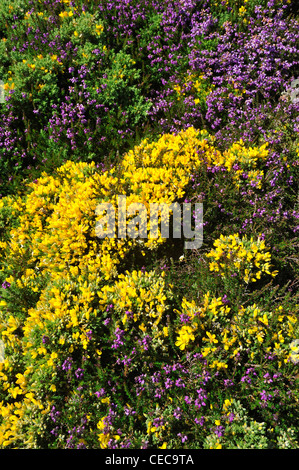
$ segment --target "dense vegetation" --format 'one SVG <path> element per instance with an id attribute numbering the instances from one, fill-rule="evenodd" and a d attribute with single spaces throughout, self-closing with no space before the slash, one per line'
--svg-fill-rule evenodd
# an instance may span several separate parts
<path id="1" fill-rule="evenodd" d="M 135 449 L 298 448 L 298 234 L 299 18 L 295 0 L 73 0 L 2 0 L 0 6 L 0 78 L 2 82 L 0 117 L 0 448 L 130 448 Z M 151 203 L 203 204 L 203 244 L 197 249 L 186 249 L 183 238 L 98 237 L 99 203 L 109 203 L 119 219 L 118 195 L 126 196 L 126 205 L 142 202 L 148 209 Z"/>

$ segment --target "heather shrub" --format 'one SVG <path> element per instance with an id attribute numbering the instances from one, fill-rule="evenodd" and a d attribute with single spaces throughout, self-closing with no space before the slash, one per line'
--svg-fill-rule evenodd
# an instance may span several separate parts
<path id="1" fill-rule="evenodd" d="M 3 91 L 0 107 L 0 448 L 40 449 L 298 449 L 298 243 L 296 237 L 298 230 L 298 12 L 293 1 L 150 0 L 131 1 L 5 0 L 0 5 L 0 77 Z M 191 249 L 186 242 L 193 238 L 201 242 Z M 184 215 L 188 207 L 187 231 Z M 203 210 L 199 221 L 197 207 Z"/>
<path id="2" fill-rule="evenodd" d="M 126 205 L 143 201 L 178 201 L 183 199 L 194 183 L 193 174 L 224 166 L 233 187 L 238 187 L 238 173 L 231 170 L 236 161 L 254 168 L 257 160 L 264 162 L 267 155 L 266 147 L 246 149 L 240 143 L 225 153 L 215 148 L 213 138 L 206 133 L 190 128 L 176 135 L 163 135 L 155 143 L 145 140 L 125 155 L 119 168 L 104 169 L 92 163 L 75 163 L 68 161 L 51 175 L 45 174 L 28 185 L 24 196 L 3 198 L 1 206 L 1 283 L 1 336 L 4 347 L 4 359 L 1 364 L 2 390 L 1 446 L 64 448 L 96 447 L 105 448 L 135 447 L 140 448 L 171 447 L 176 448 L 261 447 L 278 446 L 278 436 L 282 446 L 296 447 L 294 405 L 296 399 L 294 345 L 298 332 L 297 318 L 293 310 L 295 299 L 285 297 L 281 303 L 271 297 L 266 303 L 258 290 L 274 282 L 277 275 L 269 249 L 263 239 L 232 234 L 218 237 L 210 247 L 208 240 L 204 257 L 192 254 L 189 263 L 181 256 L 174 274 L 169 249 L 176 239 L 101 238 L 95 233 L 99 202 L 108 201 L 117 209 L 116 194 L 126 194 Z M 184 264 L 191 273 L 188 278 L 193 285 L 188 288 L 175 279 L 184 276 Z M 160 246 L 164 246 L 164 265 L 158 263 Z M 132 255 L 137 269 L 128 269 Z M 279 433 L 273 436 L 274 423 L 279 423 Z M 208 191 L 209 179 L 201 189 Z M 132 254 L 141 249 L 140 259 Z M 223 157 L 231 152 L 231 160 Z M 133 219 L 127 218 L 128 228 Z"/>

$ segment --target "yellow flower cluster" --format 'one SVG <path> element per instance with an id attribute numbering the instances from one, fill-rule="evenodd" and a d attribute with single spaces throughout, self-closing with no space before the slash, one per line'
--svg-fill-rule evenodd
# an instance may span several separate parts
<path id="1" fill-rule="evenodd" d="M 239 14 L 240 16 L 244 16 L 244 15 L 246 12 L 246 8 L 243 6 L 239 8 Z"/>
<path id="2" fill-rule="evenodd" d="M 266 249 L 265 242 L 259 238 L 255 242 L 253 238 L 248 239 L 246 235 L 241 238 L 236 234 L 226 236 L 222 236 L 214 242 L 214 247 L 206 256 L 212 259 L 209 265 L 210 271 L 214 271 L 220 273 L 222 277 L 227 277 L 237 273 L 243 279 L 245 283 L 254 282 L 261 277 L 264 273 L 272 276 L 276 276 L 278 272 L 274 271 L 270 272 L 271 266 L 271 254 Z"/>
<path id="3" fill-rule="evenodd" d="M 173 87 L 177 94 L 177 100 L 181 100 L 187 93 L 193 95 L 191 96 L 196 96 L 193 103 L 197 104 L 201 101 L 198 97 L 199 95 L 201 99 L 205 99 L 211 92 L 215 85 L 208 87 L 206 83 L 203 75 L 199 75 L 193 74 L 189 71 L 185 80 L 183 84 L 181 85 L 178 84 Z M 187 91 L 188 88 L 188 93 Z"/>
<path id="4" fill-rule="evenodd" d="M 265 344 L 265 351 L 277 355 L 280 361 L 279 365 L 290 360 L 292 352 L 289 345 L 296 336 L 296 328 L 298 328 L 298 319 L 295 313 L 288 312 L 284 312 L 281 306 L 271 312 L 264 311 L 255 304 L 245 308 L 242 305 L 238 312 L 232 319 L 229 329 L 229 334 L 233 337 L 238 337 L 239 346 L 245 348 L 251 348 L 250 358 L 254 359 L 260 352 L 252 346 L 259 344 L 260 345 Z"/>
<path id="5" fill-rule="evenodd" d="M 198 306 L 197 302 L 183 299 L 180 311 L 175 310 L 175 312 L 189 319 L 188 323 L 177 329 L 177 340 L 175 344 L 183 351 L 190 346 L 191 341 L 194 349 L 196 341 L 198 350 L 207 361 L 208 365 L 211 369 L 215 368 L 219 370 L 228 368 L 228 360 L 234 359 L 239 352 L 250 348 L 250 360 L 264 360 L 261 356 L 261 347 L 264 346 L 263 353 L 273 353 L 279 358 L 280 364 L 292 361 L 294 348 L 291 341 L 296 339 L 298 324 L 298 319 L 294 313 L 286 312 L 280 307 L 270 312 L 263 310 L 255 304 L 246 307 L 242 306 L 236 311 L 224 304 L 221 298 L 211 297 L 209 291 L 203 298 L 202 306 Z"/>
<path id="6" fill-rule="evenodd" d="M 253 147 L 246 147 L 242 139 L 240 141 L 233 143 L 229 150 L 223 152 L 224 160 L 223 164 L 230 170 L 231 170 L 234 164 L 238 163 L 242 166 L 250 168 L 255 168 L 258 162 L 265 160 L 269 153 L 268 147 L 268 143 L 266 143 L 257 148 Z"/>
<path id="7" fill-rule="evenodd" d="M 98 436 L 98 439 L 100 443 L 100 447 L 103 449 L 106 449 L 108 445 L 110 439 L 120 440 L 120 436 L 116 434 L 117 435 L 112 435 L 108 433 L 100 432 Z M 106 416 L 105 416 L 98 422 L 97 427 L 100 431 L 103 431 L 106 425 L 105 422 Z"/>
<path id="8" fill-rule="evenodd" d="M 8 80 L 11 82 L 9 84 L 8 82 L 3 85 L 2 85 L 4 90 L 7 91 L 13 90 L 15 88 L 15 84 L 13 81 L 11 84 L 12 79 L 11 76 Z"/>
<path id="9" fill-rule="evenodd" d="M 49 412 L 49 408 L 45 408 L 41 401 L 36 399 L 33 393 L 27 393 L 25 394 L 21 391 L 23 395 L 21 403 L 17 398 L 16 393 L 11 393 L 12 397 L 16 400 L 6 405 L 1 404 L 0 415 L 3 419 L 0 429 L 0 446 L 3 448 L 20 443 L 22 448 L 34 448 L 36 444 L 35 439 L 32 435 L 26 433 L 22 428 L 23 424 L 30 421 L 30 417 L 38 413 L 44 415 Z"/>
<path id="10" fill-rule="evenodd" d="M 10 363 L 9 359 L 4 359 L 0 364 L 0 385 L 2 390 L 6 392 L 8 399 L 5 403 L 0 401 L 0 416 L 2 417 L 0 429 L 0 443 L 1 447 L 6 447 L 20 442 L 22 447 L 34 447 L 35 443 L 32 435 L 28 435 L 24 430 L 23 425 L 29 422 L 37 412 L 42 416 L 49 412 L 49 404 L 42 401 L 36 397 L 35 393 L 27 390 L 27 376 L 31 373 L 33 366 L 28 367 L 23 373 L 15 373 L 13 364 Z M 17 351 L 19 355 L 20 350 Z"/>
<path id="11" fill-rule="evenodd" d="M 194 332 L 194 328 L 190 327 L 192 326 L 187 326 L 183 325 L 178 332 L 179 335 L 175 344 L 182 350 L 184 350 L 189 343 L 190 341 L 194 341 L 195 339 Z"/>
<path id="12" fill-rule="evenodd" d="M 150 142 L 145 138 L 140 145 L 127 153 L 124 157 L 122 163 L 122 170 L 121 185 L 125 190 L 127 197 L 127 205 L 140 202 L 144 204 L 149 214 L 149 203 L 164 203 L 169 204 L 180 199 L 184 196 L 186 187 L 189 182 L 192 172 L 199 168 L 204 157 L 210 159 L 215 149 L 211 138 L 206 131 L 199 131 L 191 127 L 186 130 L 181 132 L 177 135 L 167 134 L 162 135 L 157 142 Z M 153 247 L 164 241 L 161 237 L 159 230 L 157 239 L 150 238 L 143 244 L 147 247 Z M 148 222 L 148 230 L 150 230 L 150 226 Z"/>
<path id="13" fill-rule="evenodd" d="M 204 358 L 217 350 L 219 340 L 217 339 L 215 334 L 207 330 L 213 327 L 213 323 L 227 317 L 231 309 L 226 305 L 224 305 L 222 299 L 213 297 L 212 298 L 209 292 L 204 295 L 203 304 L 200 308 L 194 300 L 190 302 L 185 298 L 183 298 L 181 309 L 180 311 L 175 310 L 175 312 L 188 318 L 188 324 L 181 327 L 177 330 L 178 336 L 175 344 L 182 350 L 185 350 L 190 341 L 195 341 L 196 337 L 202 342 L 201 352 Z M 227 367 L 226 363 L 216 360 L 215 360 L 209 364 L 211 368 L 215 367 L 219 369 Z"/>
<path id="14" fill-rule="evenodd" d="M 103 25 L 99 24 L 97 24 L 96 27 L 96 33 L 99 37 L 101 35 L 104 29 Z"/>
<path id="15" fill-rule="evenodd" d="M 1 397 L 7 396 L 6 400 L 0 403 L 0 446 L 17 445 L 18 441 L 29 448 L 35 446 L 26 433 L 27 422 L 43 427 L 43 415 L 49 412 L 58 382 L 59 365 L 70 355 L 82 354 L 100 363 L 103 346 L 101 338 L 92 338 L 91 325 L 103 325 L 107 306 L 112 305 L 113 327 L 119 327 L 128 334 L 134 329 L 143 340 L 148 334 L 159 351 L 165 352 L 172 331 L 167 318 L 171 304 L 172 294 L 163 277 L 152 272 L 134 271 L 119 275 L 119 268 L 133 246 L 140 242 L 145 250 L 155 248 L 156 240 L 137 241 L 129 239 L 111 238 L 99 239 L 96 233 L 97 207 L 100 202 L 109 202 L 114 206 L 117 218 L 117 195 L 126 194 L 126 205 L 142 202 L 148 209 L 150 203 L 171 203 L 183 197 L 192 174 L 206 162 L 211 165 L 224 164 L 231 172 L 233 165 L 213 146 L 213 139 L 207 132 L 189 128 L 176 135 L 164 134 L 155 142 L 143 141 L 125 155 L 120 166 L 103 172 L 98 170 L 95 164 L 67 162 L 50 175 L 44 173 L 36 182 L 30 183 L 24 196 L 10 196 L 0 200 L 0 212 L 8 213 L 14 222 L 0 244 L 1 269 L 8 273 L 5 280 L 26 300 L 14 311 L 3 298 L 0 304 L 0 336 L 5 348 L 0 364 Z M 244 341 L 247 347 L 256 335 L 259 344 L 264 344 L 269 318 L 267 312 L 250 313 L 248 308 L 242 310 L 232 323 L 228 322 L 230 309 L 222 300 L 207 293 L 200 306 L 183 298 L 180 314 L 184 314 L 189 321 L 176 330 L 176 346 L 183 352 L 192 345 L 199 347 L 210 368 L 219 370 L 227 367 L 227 358 L 234 358 Z M 275 275 L 270 269 L 271 257 L 262 241 L 233 235 L 216 240 L 215 247 L 207 256 L 211 258 L 210 269 L 225 275 L 237 272 L 247 282 L 253 282 L 264 273 Z M 281 328 L 273 333 L 272 341 L 282 360 L 286 361 L 293 352 L 288 346 L 285 354 L 282 340 L 292 336 L 295 327 L 292 315 L 282 315 Z M 242 146 L 234 148 L 234 160 L 246 161 L 244 150 Z M 250 150 L 249 164 L 254 165 L 262 153 Z M 247 315 L 249 319 L 246 335 L 238 321 Z M 99 436 L 101 447 L 107 445 L 106 436 L 102 431 Z M 214 325 L 223 320 L 226 326 L 220 330 Z M 15 359 L 18 355 L 24 361 L 16 367 Z M 36 299 L 33 303 L 26 303 L 31 296 Z"/>
<path id="16" fill-rule="evenodd" d="M 72 17 L 73 15 L 73 11 L 71 10 L 69 11 L 64 11 L 59 14 L 59 16 L 63 19 L 68 17 Z"/>
<path id="17" fill-rule="evenodd" d="M 133 270 L 135 271 L 119 275 L 118 280 L 111 286 L 106 284 L 98 294 L 100 306 L 105 312 L 107 305 L 113 305 L 114 313 L 117 317 L 116 327 L 120 324 L 125 330 L 132 329 L 132 322 L 137 324 L 139 329 L 145 334 L 150 334 L 153 338 L 158 339 L 162 342 L 167 333 L 163 327 L 157 327 L 163 318 L 165 322 L 166 313 L 169 308 L 168 300 L 171 298 L 171 291 L 166 287 L 163 273 L 158 277 L 154 271 L 145 272 Z"/>
<path id="18" fill-rule="evenodd" d="M 43 175 L 36 183 L 29 185 L 31 191 L 27 196 L 25 202 L 20 198 L 13 203 L 14 215 L 19 218 L 19 226 L 10 232 L 10 240 L 8 247 L 12 259 L 22 260 L 28 251 L 29 244 L 31 262 L 35 264 L 34 268 L 29 268 L 15 281 L 20 288 L 27 286 L 32 287 L 36 284 L 36 278 L 40 273 L 49 275 L 53 279 L 70 275 L 79 276 L 86 272 L 88 281 L 94 281 L 101 272 L 107 279 L 115 274 L 115 268 L 118 256 L 122 253 L 121 248 L 121 240 L 118 244 L 114 241 L 105 240 L 100 246 L 95 234 L 95 224 L 94 215 L 98 198 L 105 197 L 107 193 L 107 188 L 113 188 L 117 180 L 114 176 L 112 171 L 101 174 L 97 172 L 94 164 L 67 162 L 64 166 L 57 170 L 57 176 Z M 13 281 L 12 276 L 9 282 Z"/>
<path id="19" fill-rule="evenodd" d="M 240 187 L 241 176 L 245 171 L 247 174 L 247 181 L 250 183 L 255 183 L 256 188 L 261 188 L 264 172 L 258 169 L 258 165 L 266 159 L 269 153 L 267 142 L 259 147 L 246 147 L 242 139 L 241 140 L 232 144 L 229 149 L 225 150 L 223 153 L 219 152 L 215 153 L 210 163 L 214 165 L 224 166 L 229 172 L 233 172 L 233 178 L 237 187 Z M 238 165 L 238 169 L 234 169 L 234 165 Z"/>
<path id="20" fill-rule="evenodd" d="M 189 172 L 200 165 L 198 154 L 198 150 L 202 150 L 206 153 L 211 153 L 215 149 L 209 145 L 209 137 L 206 131 L 199 131 L 191 127 L 177 135 L 169 134 L 162 135 L 157 142 L 150 142 L 146 139 L 142 141 L 140 145 L 127 153 L 124 157 L 122 164 L 123 172 L 122 182 L 135 197 L 140 195 L 139 201 L 145 203 L 148 201 L 155 202 L 171 202 L 175 199 L 181 198 L 184 194 L 184 188 L 189 181 Z"/>
<path id="21" fill-rule="evenodd" d="M 20 325 L 21 324 L 19 320 L 10 314 L 9 316 L 2 319 L 1 317 L 0 331 L 2 339 L 6 345 L 8 347 L 15 351 L 18 351 L 20 346 L 20 341 L 14 333 Z M 5 307 L 5 304 L 2 304 L 1 307 Z"/>

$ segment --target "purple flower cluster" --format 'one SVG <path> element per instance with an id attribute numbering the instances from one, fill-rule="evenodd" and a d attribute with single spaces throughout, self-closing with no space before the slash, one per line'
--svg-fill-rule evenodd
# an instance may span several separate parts
<path id="1" fill-rule="evenodd" d="M 261 393 L 260 391 L 260 396 L 261 400 L 260 405 L 263 407 L 267 407 L 268 405 L 268 403 L 267 402 L 272 400 L 273 396 L 269 393 L 267 393 L 264 389 Z"/>
<path id="2" fill-rule="evenodd" d="M 283 7 L 279 10 L 264 9 L 257 5 L 254 12 L 240 31 L 239 23 L 226 22 L 216 28 L 219 19 L 208 9 L 191 9 L 187 16 L 189 24 L 188 33 L 183 34 L 187 46 L 188 68 L 194 76 L 202 76 L 212 89 L 207 97 L 205 105 L 202 109 L 186 96 L 184 100 L 185 111 L 175 111 L 175 100 L 174 84 L 179 83 L 182 87 L 187 74 L 181 76 L 180 68 L 171 76 L 161 92 L 157 91 L 152 97 L 153 105 L 150 114 L 154 120 L 158 118 L 163 131 L 173 131 L 193 125 L 200 126 L 205 122 L 209 129 L 215 133 L 219 143 L 230 143 L 240 137 L 252 143 L 258 135 L 271 142 L 280 142 L 281 134 L 275 134 L 276 127 L 275 115 L 293 117 L 294 131 L 298 130 L 298 103 L 282 99 L 283 93 L 289 88 L 298 67 L 298 23 L 295 19 L 289 20 L 285 18 Z M 168 17 L 173 19 L 174 30 L 181 28 L 177 4 L 167 10 Z M 184 92 L 187 96 L 188 90 L 185 86 Z M 156 49 L 156 54 L 160 54 L 160 50 Z M 192 86 L 192 80 L 188 86 Z"/>
<path id="3" fill-rule="evenodd" d="M 110 0 L 81 2 L 54 0 L 24 0 L 27 13 L 7 12 L 4 23 L 0 14 L 0 28 L 6 35 L 0 43 L 0 60 L 4 54 L 3 68 L 6 96 L 0 112 L 0 183 L 7 192 L 12 192 L 14 177 L 28 175 L 35 181 L 41 169 L 58 166 L 67 159 L 95 161 L 99 173 L 114 166 L 116 158 L 145 137 L 154 138 L 161 132 L 177 132 L 190 126 L 208 130 L 220 151 L 240 138 L 252 147 L 266 141 L 270 144 L 267 160 L 239 159 L 230 172 L 224 165 L 212 165 L 205 149 L 196 149 L 201 163 L 192 173 L 183 198 L 185 203 L 205 202 L 206 249 L 220 235 L 236 233 L 259 237 L 271 248 L 271 263 L 283 265 L 271 282 L 276 287 L 263 298 L 267 286 L 259 279 L 244 289 L 236 272 L 223 277 L 210 270 L 204 253 L 181 257 L 177 265 L 166 242 L 160 251 L 147 252 L 142 260 L 132 251 L 119 265 L 119 273 L 134 267 L 144 273 L 153 268 L 158 278 L 162 270 L 168 312 L 156 323 L 133 302 L 129 311 L 112 296 L 115 304 L 99 305 L 91 299 L 90 315 L 84 314 L 85 306 L 79 303 L 79 325 L 72 326 L 56 315 L 43 326 L 34 325 L 21 366 L 11 372 L 17 377 L 23 366 L 30 365 L 30 348 L 35 348 L 38 367 L 27 367 L 26 386 L 49 405 L 49 414 L 35 414 L 32 424 L 24 422 L 30 433 L 39 435 L 42 422 L 49 431 L 49 445 L 71 448 L 99 446 L 99 433 L 109 449 L 162 446 L 165 438 L 176 445 L 192 446 L 205 443 L 207 437 L 228 445 L 229 423 L 234 429 L 244 419 L 235 411 L 240 403 L 249 419 L 257 416 L 271 427 L 279 418 L 286 430 L 294 418 L 285 418 L 297 398 L 293 389 L 291 363 L 283 360 L 291 330 L 292 295 L 297 282 L 285 283 L 296 276 L 295 245 L 292 238 L 298 229 L 296 161 L 299 101 L 293 98 L 292 84 L 298 73 L 298 17 L 288 14 L 287 0 L 268 0 L 263 7 L 253 0 L 246 1 L 246 14 L 238 13 L 239 8 L 231 2 L 208 0 Z M 26 279 L 30 258 L 30 236 L 26 249 L 0 272 L 3 301 L 1 315 L 12 331 L 2 330 L 1 351 L 11 360 L 10 343 L 23 346 L 22 327 L 28 305 L 36 305 L 37 294 L 30 291 L 31 279 L 15 307 L 16 324 L 6 315 L 21 289 L 4 279 Z M 238 319 L 238 324 L 229 321 L 252 299 L 262 311 L 267 307 L 269 328 L 259 319 L 266 333 L 261 344 L 251 333 L 249 346 L 245 314 Z M 179 349 L 177 339 L 179 328 L 190 325 L 191 315 L 180 313 L 183 297 L 198 302 L 196 338 Z M 14 214 L 14 205 L 4 205 L 0 212 L 0 239 Z M 202 307 L 207 291 L 224 305 L 217 314 Z M 276 316 L 285 342 L 275 346 Z M 33 281 L 42 289 L 46 281 L 38 268 Z M 66 302 L 76 302 L 78 287 L 72 286 L 75 295 L 65 297 Z M 234 347 L 230 342 L 230 330 L 239 335 Z M 55 363 L 46 359 L 43 353 L 55 352 Z M 218 340 L 211 346 L 204 334 L 208 333 Z M 93 289 L 101 288 L 106 282 L 99 277 Z M 281 315 L 275 305 L 280 299 L 283 307 Z M 6 400 L 4 389 L 0 399 Z"/>
<path id="4" fill-rule="evenodd" d="M 64 36 L 60 18 L 61 2 L 45 0 L 44 5 L 50 16 L 39 17 L 40 5 L 33 2 L 27 14 L 33 19 L 29 27 L 20 15 L 11 15 L 11 35 L 6 47 L 11 61 L 15 61 L 14 54 L 30 54 L 55 57 L 47 76 L 52 84 L 32 96 L 32 89 L 43 80 L 36 70 L 23 72 L 27 81 L 20 89 L 12 89 L 6 97 L 6 104 L 0 120 L 0 158 L 12 166 L 2 183 L 4 187 L 21 171 L 29 175 L 46 163 L 50 165 L 57 145 L 62 157 L 99 160 L 128 148 L 134 140 L 136 132 L 143 131 L 139 126 L 147 120 L 153 132 L 159 130 L 175 132 L 190 126 L 207 128 L 216 135 L 219 144 L 226 145 L 240 137 L 252 143 L 259 136 L 275 144 L 283 141 L 285 130 L 279 123 L 286 118 L 292 125 L 294 131 L 298 130 L 298 100 L 290 100 L 288 92 L 298 70 L 298 21 L 287 16 L 288 4 L 282 3 L 281 8 L 257 6 L 247 15 L 240 28 L 240 22 L 222 21 L 211 0 L 164 1 L 149 0 L 117 2 L 108 0 L 91 5 L 81 4 L 80 8 L 72 10 L 74 19 L 78 21 L 87 13 L 96 14 L 98 21 L 103 24 L 104 31 L 98 40 L 85 33 L 82 39 L 90 45 L 88 54 L 80 50 L 81 46 L 74 36 Z M 199 76 L 210 93 L 195 100 L 193 86 Z M 178 102 L 174 88 L 177 84 L 182 88 L 183 98 Z M 220 11 L 230 14 L 232 7 L 221 4 Z M 123 81 L 114 81 L 120 67 Z M 36 152 L 40 145 L 45 151 Z M 117 73 L 112 72 L 115 62 Z M 81 54 L 86 56 L 83 64 Z"/>
<path id="5" fill-rule="evenodd" d="M 114 349 L 117 349 L 124 345 L 124 340 L 125 330 L 123 330 L 118 327 L 117 327 L 115 331 L 115 335 L 116 339 L 113 340 L 113 343 L 111 347 Z"/>
<path id="6" fill-rule="evenodd" d="M 10 287 L 10 283 L 6 281 L 4 281 L 1 286 L 3 289 L 6 289 Z"/>
<path id="7" fill-rule="evenodd" d="M 72 367 L 73 363 L 73 361 L 71 357 L 69 357 L 63 362 L 62 366 L 62 370 L 66 371 L 70 371 Z"/>
<path id="8" fill-rule="evenodd" d="M 257 374 L 254 367 L 248 367 L 250 368 L 246 369 L 245 373 L 241 378 L 241 382 L 249 384 L 251 384 L 254 377 L 257 377 Z"/>
<path id="9" fill-rule="evenodd" d="M 87 419 L 85 415 L 81 420 L 81 424 L 79 426 L 75 426 L 70 430 L 68 430 L 68 437 L 66 441 L 66 445 L 65 448 L 70 449 L 85 449 L 86 447 L 82 439 L 81 443 L 80 439 L 86 429 Z M 79 439 L 79 444 L 78 442 Z"/>

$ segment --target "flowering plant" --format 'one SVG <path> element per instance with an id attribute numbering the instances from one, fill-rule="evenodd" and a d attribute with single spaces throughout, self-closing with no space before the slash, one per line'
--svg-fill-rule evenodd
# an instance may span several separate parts
<path id="1" fill-rule="evenodd" d="M 147 449 L 298 448 L 298 255 L 298 117 L 293 85 L 298 75 L 298 14 L 294 1 L 147 0 L 130 1 L 2 0 L 0 7 L 0 71 L 4 96 L 0 108 L 0 448 Z M 156 219 L 157 236 L 152 236 L 150 207 L 162 204 L 170 208 L 168 222 L 175 220 L 175 204 L 190 208 L 190 233 L 199 224 L 193 204 L 203 204 L 203 243 L 195 249 L 186 249 L 174 230 L 166 236 L 162 211 Z M 123 218 L 119 197 L 125 198 L 123 236 L 116 231 L 103 236 L 103 207 L 110 208 L 116 224 Z M 149 236 L 135 236 L 141 225 L 144 221 Z M 144 219 L 134 217 L 141 205 L 146 214 Z M 187 228 L 180 219 L 178 229 Z"/>

